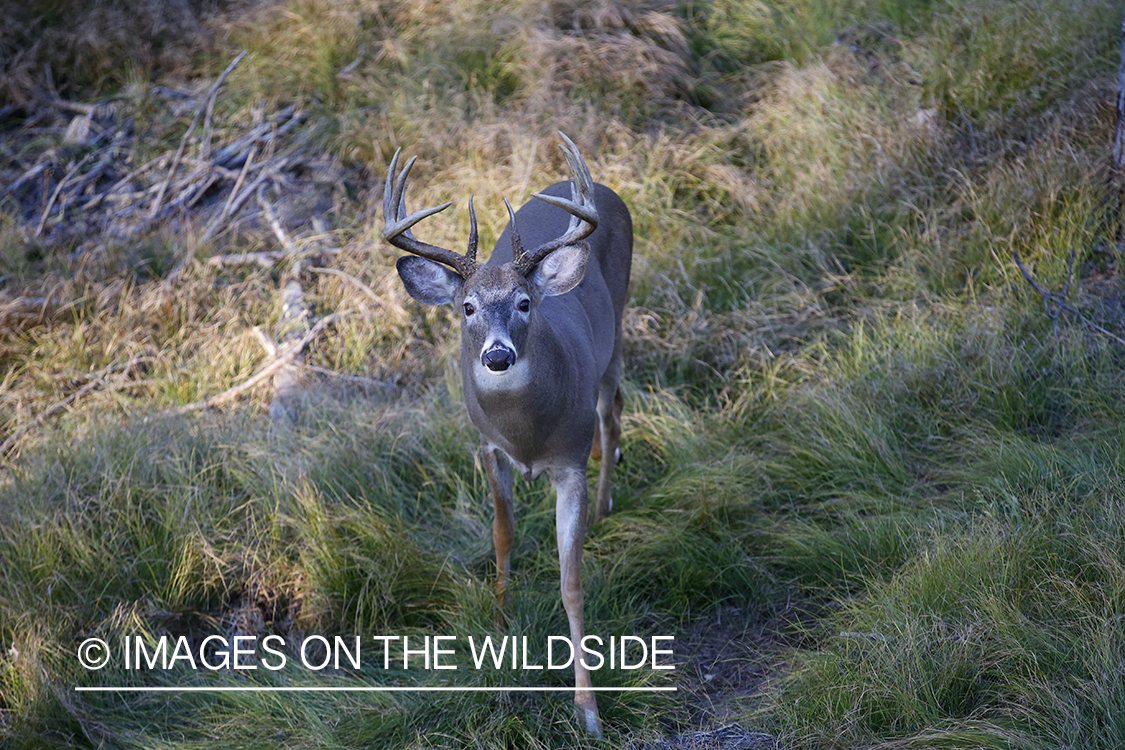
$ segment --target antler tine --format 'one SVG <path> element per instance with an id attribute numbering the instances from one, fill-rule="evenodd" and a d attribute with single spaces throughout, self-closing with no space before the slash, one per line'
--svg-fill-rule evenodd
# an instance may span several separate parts
<path id="1" fill-rule="evenodd" d="M 473 201 L 474 196 L 470 195 L 469 202 L 470 232 L 466 256 L 468 260 L 476 262 L 476 256 L 478 244 L 478 230 Z"/>
<path id="2" fill-rule="evenodd" d="M 515 214 L 509 201 L 505 197 L 504 202 L 508 212 L 511 229 L 510 237 L 514 259 L 518 265 L 526 256 L 518 230 Z"/>
<path id="3" fill-rule="evenodd" d="M 428 217 L 445 210 L 452 204 L 448 202 L 441 205 L 420 210 L 406 216 L 405 193 L 407 178 L 418 157 L 411 157 L 400 173 L 396 174 L 401 149 L 397 149 L 392 159 L 384 188 L 383 208 L 385 225 L 381 236 L 392 245 L 405 251 L 452 267 L 464 278 L 471 276 L 478 267 L 475 257 L 476 247 L 476 223 L 470 200 L 471 229 L 468 254 L 462 255 L 450 250 L 419 241 L 410 230 L 413 226 Z"/>
<path id="4" fill-rule="evenodd" d="M 564 142 L 560 144 L 571 172 L 571 200 L 533 192 L 534 197 L 556 206 L 568 212 L 571 216 L 567 230 L 559 237 L 537 247 L 530 252 L 516 255 L 516 266 L 524 273 L 529 272 L 550 253 L 564 246 L 574 244 L 588 236 L 596 229 L 599 219 L 594 199 L 594 187 L 592 177 L 576 145 L 564 134 L 559 132 Z"/>

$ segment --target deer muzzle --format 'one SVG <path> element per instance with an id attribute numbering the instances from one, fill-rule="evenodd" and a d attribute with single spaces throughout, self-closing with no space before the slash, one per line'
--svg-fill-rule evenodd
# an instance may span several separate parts
<path id="1" fill-rule="evenodd" d="M 516 353 L 510 348 L 501 344 L 494 344 L 483 353 L 481 357 L 482 364 L 489 370 L 493 372 L 501 372 L 505 371 L 510 367 L 515 364 L 516 358 Z"/>

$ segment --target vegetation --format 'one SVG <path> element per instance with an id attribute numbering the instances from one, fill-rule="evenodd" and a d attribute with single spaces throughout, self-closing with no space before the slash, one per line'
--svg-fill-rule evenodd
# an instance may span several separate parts
<path id="1" fill-rule="evenodd" d="M 241 49 L 250 50 L 214 100 L 214 132 L 236 135 L 291 103 L 304 113 L 301 148 L 334 176 L 322 214 L 334 256 L 300 278 L 316 316 L 341 313 L 307 352 L 323 383 L 288 428 L 268 419 L 269 387 L 206 412 L 170 416 L 168 410 L 241 384 L 268 358 L 253 330 L 278 327 L 275 296 L 286 266 L 212 266 L 213 256 L 275 249 L 266 222 L 244 222 L 204 238 L 205 216 L 188 212 L 125 235 L 62 217 L 35 231 L 44 203 L 6 190 L 0 202 L 0 439 L 8 449 L 0 479 L 0 743 L 7 747 L 690 747 L 690 730 L 734 724 L 777 738 L 783 748 L 1117 748 L 1125 745 L 1125 357 L 1117 197 L 1108 190 L 1121 8 L 1102 0 L 917 0 L 644 2 L 635 0 L 430 0 L 80 3 L 60 1 L 7 10 L 0 26 L 0 166 L 9 185 L 49 149 L 76 164 L 86 153 L 34 116 L 54 98 L 111 104 L 132 130 L 117 148 L 130 169 L 178 147 L 194 115 L 161 91 L 205 92 Z M 679 686 L 680 693 L 603 693 L 604 740 L 583 737 L 565 693 L 92 693 L 75 686 L 569 685 L 570 671 L 384 669 L 371 659 L 357 669 L 158 670 L 82 669 L 74 655 L 81 641 L 275 634 L 293 648 L 307 635 L 495 636 L 489 502 L 471 425 L 460 402 L 455 316 L 409 303 L 379 236 L 382 177 L 394 149 L 420 155 L 410 197 L 417 206 L 456 202 L 418 232 L 434 243 L 461 247 L 473 193 L 485 245 L 497 238 L 513 204 L 565 174 L 555 131 L 577 141 L 596 179 L 619 191 L 633 212 L 637 244 L 626 327 L 626 416 L 613 515 L 589 532 L 584 563 L 588 631 L 602 635 L 676 635 L 677 671 L 598 672 L 599 686 Z M 550 489 L 518 480 L 510 633 L 540 644 L 563 631 Z M 746 645 L 753 684 L 709 683 L 700 642 L 711 632 Z M 1013 250 L 1044 287 L 1062 291 L 1083 319 L 1049 305 L 1022 278 Z"/>

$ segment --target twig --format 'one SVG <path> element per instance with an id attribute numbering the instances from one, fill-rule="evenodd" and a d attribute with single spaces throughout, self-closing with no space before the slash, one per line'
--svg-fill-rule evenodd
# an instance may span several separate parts
<path id="1" fill-rule="evenodd" d="M 1076 249 L 1072 248 L 1069 254 L 1068 260 L 1066 281 L 1062 293 L 1062 298 L 1065 299 L 1068 297 L 1070 287 L 1073 275 L 1074 266 L 1077 254 Z"/>
<path id="2" fill-rule="evenodd" d="M 290 161 L 290 157 L 284 157 L 268 167 L 245 188 L 242 193 L 238 195 L 232 203 L 230 213 L 232 215 L 236 214 L 240 209 L 243 202 L 250 197 L 264 181 L 273 177 L 284 169 Z"/>
<path id="3" fill-rule="evenodd" d="M 37 164 L 23 174 L 7 187 L 5 189 L 6 192 L 14 194 L 25 182 L 35 177 L 54 164 L 50 159 Z"/>
<path id="4" fill-rule="evenodd" d="M 1110 208 L 1117 224 L 1115 235 L 1118 243 L 1125 241 L 1125 225 L 1120 221 L 1125 210 L 1125 19 L 1122 20 L 1120 54 L 1118 72 L 1118 89 L 1116 99 L 1116 119 L 1111 160 L 1109 181 L 1111 189 L 1116 193 L 1113 197 L 1114 205 Z"/>
<path id="5" fill-rule="evenodd" d="M 218 255 L 208 258 L 205 265 L 214 267 L 225 266 L 233 266 L 254 263 L 269 269 L 279 260 L 290 258 L 301 260 L 305 258 L 320 255 L 331 255 L 341 252 L 343 248 L 314 248 L 294 253 L 283 250 L 262 251 L 258 252 Z M 317 271 L 328 270 L 315 267 L 309 270 Z"/>
<path id="6" fill-rule="evenodd" d="M 162 166 L 169 158 L 169 153 L 164 153 L 135 169 L 117 182 L 108 192 L 111 193 L 115 192 L 145 172 L 155 167 Z"/>
<path id="7" fill-rule="evenodd" d="M 105 383 L 105 377 L 118 370 L 122 374 L 126 374 L 136 365 L 149 358 L 148 353 L 136 356 L 122 364 L 114 364 L 84 376 L 90 381 L 81 388 L 39 414 L 28 423 L 16 429 L 0 446 L 0 460 L 8 461 L 8 454 L 29 430 L 38 425 L 42 424 L 48 418 L 72 405 L 77 400 L 97 389 Z"/>
<path id="8" fill-rule="evenodd" d="M 318 321 L 302 339 L 279 350 L 276 356 L 269 361 L 253 375 L 242 383 L 212 397 L 165 411 L 157 416 L 165 417 L 176 416 L 217 406 L 235 399 L 251 389 L 290 363 L 329 325 L 353 311 L 347 310 L 326 316 Z"/>
<path id="9" fill-rule="evenodd" d="M 304 363 L 302 367 L 313 372 L 332 377 L 352 382 L 369 387 L 376 386 L 389 390 L 400 391 L 402 390 L 401 386 L 391 382 L 343 373 L 334 370 Z"/>
<path id="10" fill-rule="evenodd" d="M 322 273 L 334 275 L 340 277 L 357 288 L 370 298 L 373 303 L 380 307 L 386 307 L 386 302 L 367 285 L 354 276 L 343 271 L 336 269 L 324 267 L 313 267 L 308 269 L 316 273 Z"/>
<path id="11" fill-rule="evenodd" d="M 223 221 L 229 213 L 231 205 L 238 194 L 242 184 L 257 154 L 258 146 L 255 142 L 251 147 L 249 153 L 237 178 L 218 220 Z"/>
<path id="12" fill-rule="evenodd" d="M 266 268 L 270 268 L 279 260 L 289 254 L 284 251 L 264 251 L 260 252 L 231 254 L 213 256 L 207 259 L 206 265 L 215 267 L 224 266 L 233 266 L 254 263 Z"/>
<path id="13" fill-rule="evenodd" d="M 336 77 L 345 77 L 353 71 L 367 57 L 367 51 L 364 39 L 361 20 L 357 16 L 356 20 L 357 48 L 357 56 L 352 62 L 336 73 Z"/>
<path id="14" fill-rule="evenodd" d="M 211 94 L 207 100 L 205 117 L 204 118 L 203 133 L 200 144 L 198 157 L 202 160 L 210 160 L 211 154 L 211 144 L 213 136 L 213 114 L 216 101 L 217 88 L 213 88 Z"/>
<path id="15" fill-rule="evenodd" d="M 44 207 L 42 215 L 35 232 L 35 236 L 41 235 L 47 221 L 50 210 L 60 194 L 69 180 L 93 155 L 93 152 L 85 156 L 74 166 L 70 169 L 55 189 Z"/>
<path id="16" fill-rule="evenodd" d="M 237 164 L 239 156 L 246 153 L 248 147 L 266 145 L 274 142 L 277 138 L 295 128 L 305 120 L 305 115 L 294 106 L 290 105 L 277 114 L 271 121 L 257 125 L 250 131 L 234 142 L 222 148 L 213 160 L 220 165 Z M 283 125 L 277 126 L 281 121 L 285 121 Z"/>
<path id="17" fill-rule="evenodd" d="M 246 199 L 257 190 L 258 186 L 281 170 L 288 164 L 290 157 L 285 157 L 270 166 L 257 176 L 253 182 L 242 191 L 232 202 L 229 215 L 233 216 L 237 213 Z M 225 213 L 208 224 L 197 244 L 203 244 L 208 241 L 214 232 L 220 227 L 222 222 L 226 217 Z"/>
<path id="18" fill-rule="evenodd" d="M 265 190 L 266 186 L 264 182 L 259 186 L 257 193 L 257 201 L 263 212 L 271 229 L 274 233 L 280 243 L 287 253 L 292 253 L 296 251 L 296 246 L 285 230 L 272 207 L 265 197 Z"/>
<path id="19" fill-rule="evenodd" d="M 226 78 L 243 58 L 248 54 L 248 50 L 243 50 L 228 66 L 220 75 L 211 88 L 205 101 L 197 108 L 191 124 L 181 139 L 178 150 L 169 168 L 167 177 L 162 184 L 149 214 L 150 219 L 155 218 L 161 207 L 165 191 L 175 172 L 186 148 L 188 142 L 199 122 L 204 110 L 213 99 Z"/>
<path id="20" fill-rule="evenodd" d="M 183 201 L 184 205 L 189 208 L 194 206 L 203 196 L 212 185 L 220 178 L 219 174 L 212 170 L 208 174 L 202 185 L 196 189 L 194 195 Z M 183 194 L 186 195 L 187 191 Z"/>
<path id="21" fill-rule="evenodd" d="M 1123 187 L 1121 183 L 1125 176 L 1125 19 L 1123 19 L 1118 76 L 1118 88 L 1116 106 L 1116 123 L 1112 155 L 1112 159 L 1115 178 L 1118 182 L 1119 189 Z"/>
<path id="22" fill-rule="evenodd" d="M 59 109 L 70 111 L 79 114 L 88 116 L 94 114 L 99 104 L 93 104 L 71 101 L 60 98 L 56 95 L 51 105 Z"/>
<path id="23" fill-rule="evenodd" d="M 261 326 L 255 326 L 252 330 L 263 348 L 270 357 L 276 356 L 278 352 L 277 346 L 262 329 Z"/>
<path id="24" fill-rule="evenodd" d="M 71 200 L 76 200 L 81 193 L 89 186 L 96 184 L 106 172 L 117 154 L 118 149 L 112 146 L 105 148 L 106 155 L 90 170 L 84 174 L 74 187 L 74 196 Z M 65 204 L 61 210 L 65 211 Z M 87 203 L 91 199 L 87 199 Z"/>
<path id="25" fill-rule="evenodd" d="M 1076 316 L 1082 324 L 1104 335 L 1121 345 L 1125 347 L 1125 340 L 1085 317 L 1082 312 L 1068 301 L 1064 295 L 1057 294 L 1043 288 L 1026 269 L 1018 252 L 1013 248 L 1012 254 L 1015 261 L 1024 278 L 1042 297 L 1046 312 L 1051 315 L 1050 306 L 1055 305 L 1057 309 L 1064 310 Z M 1057 317 L 1057 311 L 1052 318 Z"/>

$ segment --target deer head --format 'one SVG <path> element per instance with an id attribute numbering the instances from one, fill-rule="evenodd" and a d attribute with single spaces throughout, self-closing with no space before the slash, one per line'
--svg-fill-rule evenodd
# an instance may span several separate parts
<path id="1" fill-rule="evenodd" d="M 420 221 L 449 207 L 449 203 L 407 214 L 405 203 L 406 182 L 416 158 L 409 160 L 401 172 L 397 172 L 399 152 L 392 159 L 389 178 L 384 189 L 385 240 L 412 254 L 399 259 L 395 266 L 408 293 L 421 303 L 432 305 L 452 304 L 461 310 L 462 346 L 476 350 L 481 371 L 499 376 L 514 370 L 525 350 L 528 335 L 542 298 L 565 294 L 582 282 L 591 249 L 583 240 L 597 228 L 598 216 L 593 199 L 593 180 L 574 143 L 564 135 L 563 149 L 572 174 L 571 200 L 536 193 L 533 197 L 560 207 L 572 216 L 565 233 L 528 251 L 523 248 L 511 205 L 505 201 L 509 213 L 513 260 L 501 265 L 482 265 L 476 260 L 478 234 L 473 201 L 469 198 L 470 232 L 466 254 L 420 242 L 410 229 Z"/>

